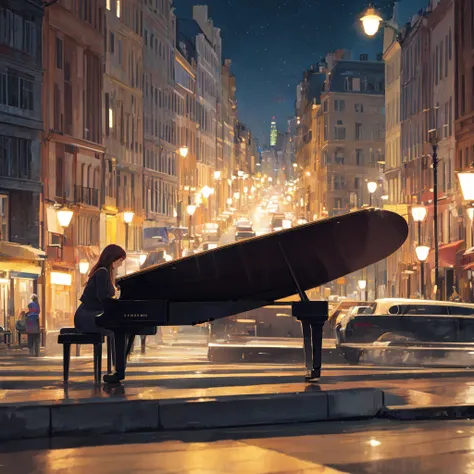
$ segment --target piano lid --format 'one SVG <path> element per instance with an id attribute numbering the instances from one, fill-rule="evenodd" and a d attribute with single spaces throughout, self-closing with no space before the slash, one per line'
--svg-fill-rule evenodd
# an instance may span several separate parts
<path id="1" fill-rule="evenodd" d="M 285 261 L 282 248 L 303 290 L 314 288 L 382 260 L 396 251 L 404 242 L 408 234 L 407 222 L 399 215 L 385 210 L 368 209 L 306 224 L 297 227 L 235 243 L 146 269 L 118 279 L 122 299 L 188 301 L 269 300 L 277 300 L 298 293 Z"/>

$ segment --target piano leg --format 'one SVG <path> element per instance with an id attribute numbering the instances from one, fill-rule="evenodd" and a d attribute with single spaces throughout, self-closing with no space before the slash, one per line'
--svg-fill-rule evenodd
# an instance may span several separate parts
<path id="1" fill-rule="evenodd" d="M 293 316 L 300 320 L 302 324 L 304 347 L 305 362 L 307 371 L 306 380 L 311 382 L 319 380 L 321 374 L 322 348 L 322 336 L 324 324 L 328 317 L 327 306 L 327 302 L 316 302 L 309 301 L 305 302 L 292 303 Z"/>

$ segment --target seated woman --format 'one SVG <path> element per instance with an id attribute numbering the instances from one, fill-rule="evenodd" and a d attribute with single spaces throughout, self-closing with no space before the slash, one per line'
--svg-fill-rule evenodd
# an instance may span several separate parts
<path id="1" fill-rule="evenodd" d="M 89 278 L 80 299 L 81 303 L 75 314 L 74 320 L 75 328 L 84 333 L 99 333 L 108 336 L 113 336 L 113 332 L 97 326 L 96 319 L 104 310 L 103 302 L 107 299 L 114 298 L 116 293 L 115 281 L 117 270 L 122 264 L 126 257 L 126 251 L 117 245 L 111 244 L 105 248 L 101 254 L 97 263 L 91 270 L 89 274 Z M 111 378 L 110 382 L 121 379 L 114 374 L 103 377 L 106 382 L 106 377 Z"/>

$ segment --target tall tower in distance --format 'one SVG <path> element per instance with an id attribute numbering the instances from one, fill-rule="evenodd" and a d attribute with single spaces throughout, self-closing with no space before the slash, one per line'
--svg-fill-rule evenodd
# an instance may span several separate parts
<path id="1" fill-rule="evenodd" d="M 271 125 L 270 138 L 270 145 L 271 147 L 275 147 L 277 143 L 277 139 L 278 133 L 277 129 L 276 120 L 274 116 L 272 119 Z"/>

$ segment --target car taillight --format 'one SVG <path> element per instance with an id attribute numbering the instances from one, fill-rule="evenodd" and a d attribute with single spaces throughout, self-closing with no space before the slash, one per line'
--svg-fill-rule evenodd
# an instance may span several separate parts
<path id="1" fill-rule="evenodd" d="M 373 324 L 365 322 L 354 322 L 353 324 L 354 328 L 370 328 L 374 327 Z"/>

